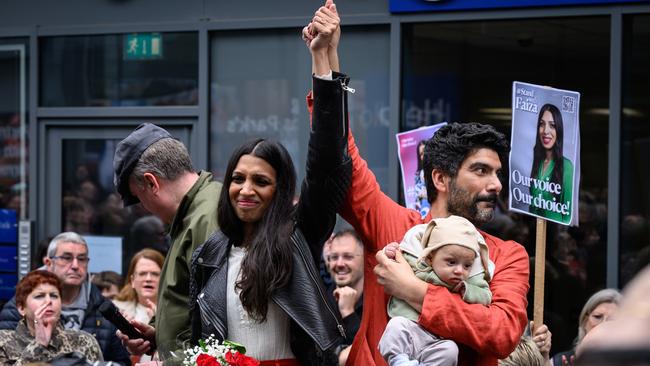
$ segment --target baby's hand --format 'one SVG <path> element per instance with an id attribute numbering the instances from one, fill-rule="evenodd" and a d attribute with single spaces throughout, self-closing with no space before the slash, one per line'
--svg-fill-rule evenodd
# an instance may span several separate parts
<path id="1" fill-rule="evenodd" d="M 384 252 L 389 259 L 394 260 L 396 256 L 396 253 L 399 247 L 399 243 L 393 242 L 388 244 L 384 247 Z"/>

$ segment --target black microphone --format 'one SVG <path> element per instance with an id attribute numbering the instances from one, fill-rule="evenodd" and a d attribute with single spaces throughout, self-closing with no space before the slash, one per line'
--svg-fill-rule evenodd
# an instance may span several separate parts
<path id="1" fill-rule="evenodd" d="M 123 333 L 131 339 L 142 339 L 149 340 L 140 332 L 122 315 L 118 309 L 110 300 L 106 300 L 100 305 L 98 309 L 103 316 L 114 325 Z"/>

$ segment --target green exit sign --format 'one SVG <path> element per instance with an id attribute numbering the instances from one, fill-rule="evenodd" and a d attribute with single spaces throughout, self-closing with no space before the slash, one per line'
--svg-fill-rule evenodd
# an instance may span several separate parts
<path id="1" fill-rule="evenodd" d="M 136 60 L 159 59 L 163 57 L 163 52 L 162 35 L 159 33 L 138 33 L 134 34 L 129 34 L 124 36 L 123 49 L 123 58 L 126 60 Z"/>

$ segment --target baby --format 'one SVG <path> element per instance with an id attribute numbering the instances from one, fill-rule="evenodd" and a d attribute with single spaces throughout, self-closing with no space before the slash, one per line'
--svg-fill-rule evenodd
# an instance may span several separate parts
<path id="1" fill-rule="evenodd" d="M 429 224 L 416 225 L 406 233 L 399 247 L 418 278 L 433 284 L 447 287 L 450 291 L 458 293 L 466 303 L 490 305 L 492 297 L 488 283 L 494 271 L 494 264 L 489 260 L 488 249 L 484 239 L 477 230 L 467 219 L 453 215 L 446 218 L 433 219 Z M 420 327 L 417 323 L 420 314 L 402 299 L 391 297 L 388 306 L 388 313 L 391 318 L 379 344 L 379 350 L 390 366 L 413 365 L 457 365 L 458 347 L 453 341 L 442 339 Z M 390 258 L 394 258 L 397 245 L 392 244 L 383 249 Z"/>

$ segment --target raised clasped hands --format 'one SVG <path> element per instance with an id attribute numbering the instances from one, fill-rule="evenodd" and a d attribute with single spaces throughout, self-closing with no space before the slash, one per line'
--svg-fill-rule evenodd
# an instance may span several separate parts
<path id="1" fill-rule="evenodd" d="M 336 10 L 336 6 L 332 0 L 327 0 L 327 2 L 315 12 L 314 16 L 309 24 L 302 29 L 302 37 L 311 52 L 327 52 L 328 48 L 337 48 L 340 37 L 340 19 Z"/>

